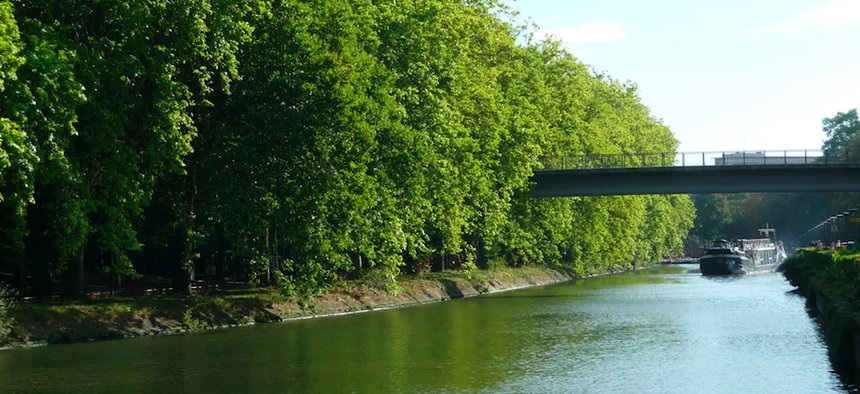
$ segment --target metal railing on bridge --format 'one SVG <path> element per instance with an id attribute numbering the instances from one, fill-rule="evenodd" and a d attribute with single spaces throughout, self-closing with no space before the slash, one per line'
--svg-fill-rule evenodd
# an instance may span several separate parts
<path id="1" fill-rule="evenodd" d="M 758 151 L 728 151 L 694 152 L 640 153 L 606 154 L 591 154 L 571 155 L 560 157 L 544 157 L 540 159 L 545 170 L 568 169 L 627 168 L 650 167 L 683 167 L 765 165 L 806 165 L 844 163 L 860 163 L 860 153 L 845 151 L 806 150 L 760 150 Z"/>

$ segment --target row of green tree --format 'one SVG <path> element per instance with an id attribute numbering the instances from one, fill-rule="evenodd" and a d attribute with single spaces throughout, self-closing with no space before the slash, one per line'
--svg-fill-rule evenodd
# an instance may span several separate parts
<path id="1" fill-rule="evenodd" d="M 722 238 L 754 237 L 758 235 L 757 229 L 768 224 L 777 230 L 777 236 L 787 240 L 794 240 L 825 219 L 848 208 L 856 208 L 860 202 L 860 193 L 833 192 L 831 193 L 787 193 L 717 194 L 692 196 L 698 214 L 690 237 L 706 242 Z M 855 162 L 860 161 L 860 117 L 856 108 L 824 119 L 821 124 L 826 137 L 821 150 L 840 153 L 831 156 L 828 160 L 850 161 Z"/>
<path id="2" fill-rule="evenodd" d="M 580 153 L 673 152 L 678 144 L 672 134 L 640 101 L 634 85 L 619 82 L 584 65 L 554 40 L 533 40 L 533 27 L 516 25 L 514 15 L 494 0 L 329 0 L 210 0 L 65 2 L 54 0 L 0 0 L 0 256 L 25 255 L 32 264 L 32 292 L 50 294 L 52 273 L 61 273 L 66 295 L 79 297 L 89 268 L 132 276 L 142 272 L 172 277 L 177 288 L 189 291 L 196 261 L 215 264 L 218 278 L 233 268 L 245 273 L 251 283 L 281 286 L 286 291 L 312 292 L 345 275 L 373 270 L 391 282 L 398 273 L 453 264 L 467 270 L 493 261 L 566 267 L 579 273 L 656 259 L 680 248 L 696 213 L 687 196 L 643 196 L 552 199 L 528 198 L 529 176 L 545 162 Z"/>

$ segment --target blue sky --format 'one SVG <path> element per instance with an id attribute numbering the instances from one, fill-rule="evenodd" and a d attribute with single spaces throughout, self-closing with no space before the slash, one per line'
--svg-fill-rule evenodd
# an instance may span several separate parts
<path id="1" fill-rule="evenodd" d="M 621 80 L 630 80 L 638 84 L 643 102 L 670 127 L 681 142 L 680 151 L 699 151 L 779 149 L 818 149 L 824 138 L 821 119 L 860 106 L 860 0 L 734 0 L 712 1 L 668 0 L 507 0 L 505 4 L 537 23 L 543 32 L 562 39 L 570 51 L 584 62 Z"/>

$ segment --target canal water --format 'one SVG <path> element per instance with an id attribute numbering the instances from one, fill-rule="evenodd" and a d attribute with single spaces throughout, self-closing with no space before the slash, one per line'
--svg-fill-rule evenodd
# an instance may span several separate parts
<path id="1" fill-rule="evenodd" d="M 0 352 L 0 392 L 233 393 L 237 392 L 326 393 L 415 393 L 531 392 L 542 393 L 806 393 L 853 392 L 853 386 L 833 371 L 818 327 L 805 311 L 803 298 L 790 293 L 791 288 L 779 273 L 735 278 L 705 278 L 691 270 L 692 266 L 674 266 L 430 305 L 355 315 L 279 323 L 188 335 L 56 346 Z"/>

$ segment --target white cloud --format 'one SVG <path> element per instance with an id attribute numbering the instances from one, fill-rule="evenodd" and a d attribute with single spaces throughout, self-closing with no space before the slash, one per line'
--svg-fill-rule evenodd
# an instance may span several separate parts
<path id="1" fill-rule="evenodd" d="M 596 22 L 573 27 L 544 29 L 538 32 L 539 37 L 543 37 L 552 36 L 566 43 L 604 43 L 616 41 L 625 37 L 627 32 L 624 26 L 616 23 L 602 22 Z"/>
<path id="2" fill-rule="evenodd" d="M 747 34 L 765 34 L 776 33 L 799 34 L 812 34 L 821 32 L 830 33 L 835 33 L 847 25 L 860 23 L 860 0 L 833 0 L 829 2 L 814 6 L 808 10 L 794 13 L 791 17 L 772 26 L 748 31 Z"/>

